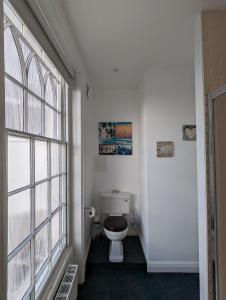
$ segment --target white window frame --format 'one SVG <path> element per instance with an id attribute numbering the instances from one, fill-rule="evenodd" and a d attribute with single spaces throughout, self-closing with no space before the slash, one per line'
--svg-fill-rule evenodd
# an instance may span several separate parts
<path id="1" fill-rule="evenodd" d="M 56 139 L 44 137 L 44 131 L 42 136 L 41 136 L 24 132 L 19 132 L 15 130 L 10 129 L 4 130 L 6 137 L 9 133 L 9 135 L 17 136 L 29 138 L 31 142 L 31 151 L 34 147 L 34 143 L 35 139 L 44 140 L 48 142 L 48 156 L 50 162 L 50 143 L 53 142 L 66 145 L 67 144 L 67 171 L 68 175 L 70 174 L 69 167 L 69 146 L 70 140 L 68 144 L 66 143 L 66 137 L 65 135 L 62 141 Z M 66 239 L 67 243 L 57 262 L 60 263 L 61 268 L 69 258 L 70 259 L 71 255 L 67 254 L 71 251 L 68 247 L 69 241 L 69 230 L 68 225 L 69 221 L 68 218 L 69 214 L 67 212 L 67 229 L 66 233 L 68 238 Z M 51 176 L 50 172 L 51 168 L 50 163 L 49 164 L 48 178 L 40 182 L 34 182 L 34 171 L 33 173 L 30 188 L 34 189 L 34 186 L 42 182 L 48 182 L 52 179 L 56 177 L 65 175 L 65 173 L 61 173 L 55 176 Z M 61 209 L 64 204 L 62 204 L 59 208 L 51 214 L 49 210 L 49 218 L 37 228 L 37 232 L 41 230 L 48 222 L 50 218 L 50 215 L 53 216 Z M 21 250 L 28 240 L 26 239 L 23 243 L 16 248 L 8 257 L 9 260 Z M 26 87 L 18 82 L 8 74 L 5 76 L 7 77 L 16 84 L 20 86 L 26 90 Z M 30 240 L 34 240 L 35 231 L 33 230 L 28 238 Z M 67 198 L 69 198 L 69 180 L 67 180 Z M 44 268 L 48 262 L 46 262 L 38 273 L 40 277 Z M 50 279 L 51 281 L 51 276 L 50 275 L 47 280 L 43 283 L 46 287 Z M 31 166 L 34 165 L 34 158 L 31 154 Z M 15 190 L 17 191 L 10 192 L 9 195 L 12 195 L 19 192 L 19 190 Z M 43 292 L 43 288 L 38 295 L 37 297 L 40 298 Z M 63 115 L 65 114 L 66 106 L 61 110 L 64 111 Z M 5 275 L 4 277 L 5 281 L 1 279 L 1 282 L 6 282 Z M 65 208 L 68 210 L 68 201 Z M 34 208 L 32 208 L 32 214 L 34 214 Z M 6 294 L 6 283 L 4 289 Z M 5 142 L 2 147 L 6 146 Z M 52 272 L 55 268 L 53 265 Z M 43 103 L 43 99 L 39 100 Z M 63 125 L 64 123 L 62 120 L 61 124 Z M 4 86 L 4 80 L 2 80 L 3 84 Z M 34 292 L 34 289 L 34 285 L 32 288 Z M 23 36 L 19 37 L 24 39 Z M 2 0 L 0 0 L 1 4 L 2 4 Z M 63 129 L 62 132 L 66 132 Z M 21 191 L 26 188 L 22 188 Z M 34 201 L 32 198 L 32 204 Z M 3 262 L 5 263 L 6 258 Z M 49 105 L 45 103 L 44 105 Z M 68 119 L 66 124 L 68 124 Z M 54 249 L 57 247 L 55 245 Z M 64 259 L 64 264 L 62 263 Z M 53 274 L 51 272 L 49 275 Z M 34 96 L 37 98 L 37 95 Z M 4 108 L 2 111 L 4 112 Z M 6 253 L 4 257 L 6 257 Z M 3 231 L 6 232 L 6 230 Z M 6 251 L 6 245 L 5 247 Z M 30 290 L 27 291 L 30 292 Z M 34 294 L 33 292 L 33 298 Z"/>

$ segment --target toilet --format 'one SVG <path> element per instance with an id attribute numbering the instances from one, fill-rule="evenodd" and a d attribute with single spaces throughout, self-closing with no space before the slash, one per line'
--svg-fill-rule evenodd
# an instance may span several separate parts
<path id="1" fill-rule="evenodd" d="M 101 206 L 101 211 L 103 215 L 108 216 L 104 220 L 103 225 L 105 234 L 110 241 L 109 258 L 109 262 L 123 262 L 124 260 L 123 249 L 123 245 L 122 240 L 127 236 L 128 230 L 128 224 L 127 220 L 125 216 L 129 214 L 130 210 L 130 194 L 125 192 L 118 191 L 112 190 L 114 191 L 106 192 L 101 194 L 102 201 Z"/>

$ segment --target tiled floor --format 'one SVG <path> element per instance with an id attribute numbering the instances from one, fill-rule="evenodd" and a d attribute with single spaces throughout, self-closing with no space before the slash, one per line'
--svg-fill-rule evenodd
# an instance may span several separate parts
<path id="1" fill-rule="evenodd" d="M 79 288 L 78 300 L 199 300 L 199 283 L 198 274 L 151 274 L 146 272 L 146 265 L 140 243 L 138 238 L 127 237 L 124 241 L 125 261 L 123 264 L 112 264 L 108 262 L 108 254 L 109 242 L 104 238 L 100 244 L 93 243 L 91 247 L 87 263 L 86 282 L 81 286 Z"/>
<path id="2" fill-rule="evenodd" d="M 139 238 L 131 236 L 132 237 L 126 237 L 123 242 L 124 256 L 124 263 L 109 263 L 109 251 L 110 241 L 104 236 L 101 241 L 97 243 L 98 242 L 92 242 L 87 262 L 87 268 L 104 269 L 142 269 L 146 270 L 146 262 L 141 245 Z"/>

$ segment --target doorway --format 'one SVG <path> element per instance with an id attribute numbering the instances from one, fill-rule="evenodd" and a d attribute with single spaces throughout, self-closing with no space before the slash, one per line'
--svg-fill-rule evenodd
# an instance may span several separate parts
<path id="1" fill-rule="evenodd" d="M 211 244 L 213 287 L 213 291 L 214 299 L 219 300 L 226 299 L 226 85 L 209 94 L 209 142 L 210 176 L 211 218 L 211 230 L 210 234 Z"/>

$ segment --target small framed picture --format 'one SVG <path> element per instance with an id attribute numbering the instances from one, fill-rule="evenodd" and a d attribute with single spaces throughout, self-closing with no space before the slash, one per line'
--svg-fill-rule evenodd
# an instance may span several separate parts
<path id="1" fill-rule="evenodd" d="M 186 141 L 196 141 L 196 125 L 184 125 L 182 129 L 183 131 L 183 140 Z"/>
<path id="2" fill-rule="evenodd" d="M 174 143 L 170 141 L 166 141 L 164 142 L 157 142 L 157 157 L 173 157 L 174 155 Z"/>

